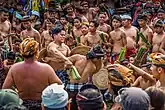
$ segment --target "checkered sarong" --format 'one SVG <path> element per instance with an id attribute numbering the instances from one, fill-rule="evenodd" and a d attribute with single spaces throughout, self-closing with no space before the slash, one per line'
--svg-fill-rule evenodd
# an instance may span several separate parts
<path id="1" fill-rule="evenodd" d="M 85 86 L 85 83 L 73 83 L 75 84 L 68 83 L 65 88 L 66 90 L 67 91 L 74 92 L 78 93 L 80 89 L 84 84 Z"/>
<path id="2" fill-rule="evenodd" d="M 66 71 L 62 70 L 58 70 L 57 69 L 56 74 L 62 82 L 62 83 L 66 84 L 68 82 L 69 78 L 69 77 Z"/>

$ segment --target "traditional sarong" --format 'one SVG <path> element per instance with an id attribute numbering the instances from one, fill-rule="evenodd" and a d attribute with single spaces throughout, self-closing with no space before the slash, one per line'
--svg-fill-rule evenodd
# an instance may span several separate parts
<path id="1" fill-rule="evenodd" d="M 4 44 L 0 50 L 1 52 L 2 60 L 3 60 L 7 59 L 7 55 L 9 51 L 9 45 L 8 40 L 5 40 Z"/>
<path id="2" fill-rule="evenodd" d="M 26 108 L 27 106 L 27 109 L 32 110 L 42 110 L 41 106 L 41 102 L 43 101 L 40 100 L 23 100 L 23 104 Z"/>
<path id="3" fill-rule="evenodd" d="M 62 70 L 58 70 L 57 69 L 56 74 L 62 82 L 62 83 L 67 84 L 67 83 L 69 79 L 69 77 L 66 71 Z"/>
<path id="4" fill-rule="evenodd" d="M 75 84 L 68 83 L 65 88 L 69 95 L 69 100 L 71 97 L 72 101 L 71 104 L 71 108 L 69 109 L 74 110 L 78 110 L 78 108 L 76 100 L 76 96 L 78 93 L 80 89 L 85 83 L 80 83 L 82 84 L 78 83 L 73 83 Z"/>

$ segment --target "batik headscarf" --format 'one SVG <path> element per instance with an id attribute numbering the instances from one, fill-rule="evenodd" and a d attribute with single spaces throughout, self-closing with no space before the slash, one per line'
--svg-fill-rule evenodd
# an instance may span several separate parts
<path id="1" fill-rule="evenodd" d="M 91 49 L 87 54 L 87 59 L 91 59 L 104 57 L 105 53 L 103 49 L 100 45 L 97 45 Z"/>
<path id="2" fill-rule="evenodd" d="M 114 64 L 112 65 L 111 65 L 107 67 L 108 71 L 108 76 L 111 83 L 112 84 L 116 86 L 130 86 L 131 83 L 133 83 L 133 73 L 132 75 L 133 71 L 126 67 L 122 65 L 118 64 Z"/>
<path id="3" fill-rule="evenodd" d="M 38 53 L 39 43 L 32 38 L 26 38 L 20 45 L 20 51 L 23 57 L 28 58 L 34 56 L 36 57 L 34 58 L 38 58 Z"/>
<path id="4" fill-rule="evenodd" d="M 161 53 L 153 53 L 148 57 L 150 57 L 150 61 L 151 60 L 153 65 L 165 67 L 165 55 L 164 55 Z"/>

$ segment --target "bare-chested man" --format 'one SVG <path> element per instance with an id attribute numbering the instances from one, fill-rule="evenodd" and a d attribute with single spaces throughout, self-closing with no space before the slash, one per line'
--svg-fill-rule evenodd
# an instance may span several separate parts
<path id="1" fill-rule="evenodd" d="M 49 85 L 55 83 L 62 84 L 60 80 L 56 75 L 54 71 L 49 65 L 42 63 L 38 62 L 36 58 L 37 58 L 38 54 L 39 44 L 32 38 L 27 38 L 20 44 L 21 53 L 25 60 L 24 62 L 17 63 L 12 66 L 9 71 L 6 78 L 2 88 L 5 89 L 11 88 L 11 87 L 15 85 L 16 89 L 17 88 L 19 96 L 23 99 L 23 104 L 29 108 L 31 107 L 34 109 L 39 110 L 41 109 L 40 104 L 41 106 L 41 95 L 43 90 Z"/>
<path id="2" fill-rule="evenodd" d="M 74 65 L 76 68 L 78 72 L 81 77 L 81 79 L 80 80 L 76 80 L 71 77 L 69 78 L 70 80 L 66 86 L 66 89 L 69 94 L 70 98 L 72 98 L 71 109 L 72 110 L 77 110 L 76 106 L 77 104 L 76 105 L 76 101 L 75 99 L 76 95 L 82 86 L 87 83 L 90 82 L 89 80 L 95 73 L 98 68 L 96 64 L 99 64 L 96 62 L 101 62 L 101 58 L 104 57 L 104 52 L 102 48 L 100 48 L 102 47 L 97 45 L 91 49 L 86 56 L 77 54 L 70 56 L 69 59 Z"/>
<path id="3" fill-rule="evenodd" d="M 85 36 L 88 34 L 89 24 L 88 22 L 83 22 L 81 26 L 82 37 L 81 35 L 80 40 L 81 45 L 85 45 Z"/>
<path id="4" fill-rule="evenodd" d="M 67 79 L 63 79 L 63 77 L 67 75 L 65 71 L 64 72 L 65 66 L 69 65 L 73 65 L 72 64 L 68 59 L 67 57 L 69 56 L 70 52 L 70 50 L 68 46 L 64 44 L 65 39 L 65 35 L 66 35 L 65 31 L 60 29 L 61 28 L 55 28 L 55 30 L 54 28 L 52 32 L 52 36 L 54 40 L 54 41 L 49 44 L 47 48 L 47 57 L 45 59 L 50 66 L 54 69 L 55 72 L 56 70 L 56 73 L 63 82 L 64 84 L 66 80 Z"/>
<path id="5" fill-rule="evenodd" d="M 80 36 L 82 35 L 81 28 L 81 18 L 79 17 L 75 17 L 74 20 L 73 34 L 73 35 L 78 43 L 80 43 L 79 40 Z"/>
<path id="6" fill-rule="evenodd" d="M 3 51 L 4 49 L 3 54 L 5 60 L 6 57 L 4 56 L 7 56 L 8 51 L 11 50 L 12 50 L 12 38 L 10 37 L 8 37 L 5 35 L 10 34 L 11 30 L 11 24 L 8 20 L 8 15 L 9 17 L 8 10 L 4 8 L 1 9 L 0 10 L 0 36 L 2 36 L 4 40 Z"/>
<path id="7" fill-rule="evenodd" d="M 142 33 L 150 44 L 152 44 L 153 32 L 151 28 L 147 25 L 147 20 L 148 22 L 147 17 L 147 16 L 143 14 L 139 14 L 137 20 L 138 18 L 138 22 L 140 26 L 141 27 L 140 32 L 142 32 Z M 139 47 L 143 47 L 147 48 L 147 45 L 143 42 L 145 41 L 142 41 L 141 37 L 138 43 L 139 45 Z"/>
<path id="8" fill-rule="evenodd" d="M 154 83 L 152 83 L 148 80 L 144 78 L 142 77 L 144 76 L 139 76 L 136 80 L 131 86 L 134 87 L 139 87 L 143 89 L 144 90 L 149 87 L 154 85 L 151 85 Z M 151 64 L 145 64 L 141 66 L 141 69 L 148 73 L 151 73 L 150 66 L 151 68 Z"/>
<path id="9" fill-rule="evenodd" d="M 154 33 L 152 41 L 153 45 L 152 43 L 153 48 L 152 46 L 152 52 L 154 53 L 159 52 L 163 52 L 161 53 L 165 54 L 164 47 L 163 45 L 165 45 L 163 44 L 165 39 L 164 25 L 163 21 L 159 20 L 157 20 L 154 25 L 154 29 L 155 33 Z M 163 49 L 162 47 L 163 46 Z"/>
<path id="10" fill-rule="evenodd" d="M 113 62 L 116 61 L 120 52 L 123 47 L 126 47 L 127 44 L 126 35 L 122 29 L 120 29 L 121 23 L 122 21 L 120 16 L 116 15 L 114 15 L 112 19 L 112 25 L 114 29 L 114 30 L 110 32 L 110 41 L 112 48 L 112 56 L 111 63 L 115 63 Z"/>
<path id="11" fill-rule="evenodd" d="M 98 26 L 97 30 L 102 31 L 108 34 L 109 34 L 111 30 L 111 26 L 106 23 L 106 14 L 104 13 L 100 13 L 98 18 L 99 22 L 99 26 Z"/>
<path id="12" fill-rule="evenodd" d="M 120 28 L 123 29 L 126 35 L 127 43 L 127 52 L 126 57 L 129 58 L 129 56 L 133 55 L 131 54 L 136 54 L 136 38 L 138 29 L 136 27 L 132 26 L 131 22 L 132 24 L 132 18 L 128 15 L 123 15 L 122 17 L 121 15 L 123 27 Z"/>
<path id="13" fill-rule="evenodd" d="M 51 29 L 52 31 L 53 24 L 50 22 L 46 22 L 46 30 L 42 32 L 41 37 L 41 42 L 42 46 L 41 44 L 42 48 L 46 48 L 49 44 L 50 43 L 54 40 L 53 39 L 50 34 Z"/>
<path id="14" fill-rule="evenodd" d="M 89 25 L 89 31 L 87 35 L 85 37 L 85 44 L 91 47 L 93 47 L 98 44 L 102 44 L 100 43 L 106 42 L 106 38 L 110 37 L 105 33 L 97 30 L 98 24 L 96 21 L 91 21 Z M 102 34 L 105 36 L 103 36 L 105 41 L 103 41 L 103 40 L 100 35 Z"/>
<path id="15" fill-rule="evenodd" d="M 32 27 L 32 25 L 31 18 L 28 16 L 24 16 L 22 19 L 22 21 L 23 25 L 26 29 L 21 32 L 21 34 L 22 40 L 29 37 L 32 38 L 33 38 L 39 43 L 39 47 L 42 47 L 40 46 L 41 44 L 41 37 L 39 32 Z"/>

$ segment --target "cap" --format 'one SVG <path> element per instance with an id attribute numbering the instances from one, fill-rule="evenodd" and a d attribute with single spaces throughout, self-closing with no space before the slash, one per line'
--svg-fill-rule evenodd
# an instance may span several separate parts
<path id="1" fill-rule="evenodd" d="M 10 103 L 12 103 L 20 105 L 24 102 L 19 98 L 19 96 L 14 90 L 8 89 L 1 89 L 0 92 L 0 106 L 4 106 Z"/>
<path id="2" fill-rule="evenodd" d="M 124 19 L 132 20 L 131 16 L 127 15 L 121 15 L 121 19 L 125 20 Z"/>
<path id="3" fill-rule="evenodd" d="M 64 90 L 64 86 L 62 85 L 53 84 L 49 86 L 43 90 L 42 95 L 42 104 L 46 107 L 51 109 L 52 108 L 62 108 L 66 106 L 68 101 L 68 93 Z"/>
<path id="4" fill-rule="evenodd" d="M 123 108 L 123 110 L 148 110 L 150 105 L 150 98 L 147 93 L 140 88 L 132 87 L 128 88 L 123 88 L 119 90 L 118 94 L 119 94 L 115 99 L 115 101 L 121 104 Z"/>

